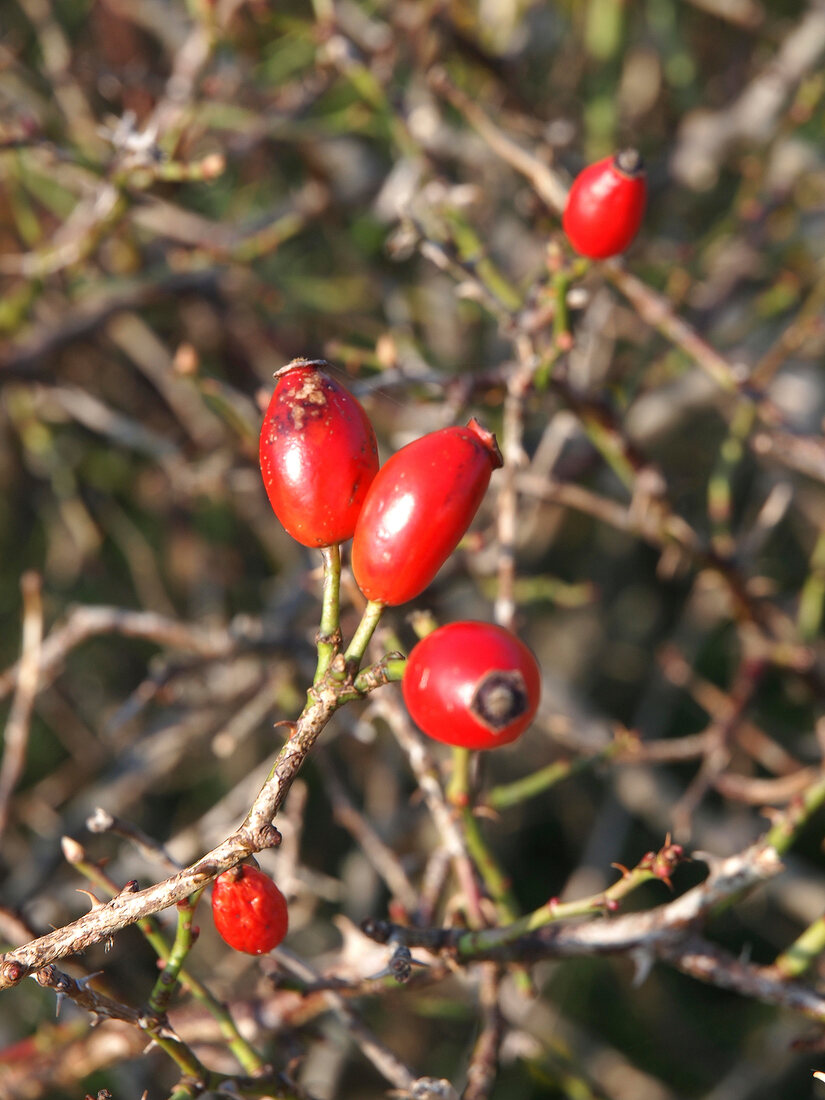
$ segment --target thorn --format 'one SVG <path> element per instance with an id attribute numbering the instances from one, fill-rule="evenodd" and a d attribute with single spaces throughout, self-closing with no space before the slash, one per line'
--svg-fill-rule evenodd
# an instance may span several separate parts
<path id="1" fill-rule="evenodd" d="M 273 728 L 276 729 L 284 727 L 289 729 L 288 739 L 294 735 L 298 727 L 297 723 L 293 721 L 284 720 L 274 723 Z"/>
<path id="2" fill-rule="evenodd" d="M 86 895 L 90 900 L 90 912 L 104 906 L 104 902 L 100 901 L 92 892 L 82 888 L 77 888 L 76 892 Z"/>
<path id="3" fill-rule="evenodd" d="M 101 970 L 100 971 L 92 972 L 82 977 L 75 980 L 78 987 L 82 989 L 87 988 L 90 982 L 95 978 L 102 975 L 105 971 Z"/>
<path id="4" fill-rule="evenodd" d="M 642 985 L 649 975 L 652 969 L 655 959 L 654 953 L 648 948 L 640 947 L 629 952 L 630 957 L 634 965 L 634 976 L 632 982 L 633 988 L 638 988 Z"/>
<path id="5" fill-rule="evenodd" d="M 486 819 L 496 823 L 500 822 L 501 816 L 498 812 L 491 807 L 481 804 L 474 806 L 472 813 L 474 817 Z"/>

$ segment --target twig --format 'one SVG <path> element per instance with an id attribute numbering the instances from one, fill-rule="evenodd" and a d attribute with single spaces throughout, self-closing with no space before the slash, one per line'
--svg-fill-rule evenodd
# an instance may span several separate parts
<path id="1" fill-rule="evenodd" d="M 776 53 L 734 100 L 715 111 L 696 112 L 687 117 L 681 128 L 676 149 L 672 159 L 672 171 L 678 180 L 703 189 L 713 185 L 721 163 L 731 147 L 743 139 L 751 143 L 764 143 L 775 134 L 778 119 L 792 90 L 805 75 L 816 67 L 825 49 L 825 12 L 818 0 L 812 0 L 803 14 L 790 24 L 790 29 Z"/>
<path id="2" fill-rule="evenodd" d="M 815 964 L 825 950 L 825 916 L 820 916 L 807 927 L 788 948 L 783 951 L 774 961 L 770 968 L 766 968 L 778 981 L 798 978 Z"/>
<path id="3" fill-rule="evenodd" d="M 434 762 L 395 695 L 388 693 L 382 695 L 376 704 L 378 710 L 387 721 L 401 747 L 406 754 L 412 771 L 424 796 L 427 806 L 449 855 L 471 919 L 479 925 L 484 924 L 479 889 L 462 834 L 444 794 Z"/>
<path id="4" fill-rule="evenodd" d="M 90 638 L 104 634 L 120 634 L 191 652 L 205 658 L 218 658 L 228 656 L 234 649 L 236 643 L 227 629 L 205 627 L 199 624 L 181 622 L 152 612 L 131 610 L 115 607 L 90 605 L 72 609 L 63 624 L 53 628 L 40 647 L 38 672 L 41 685 L 51 677 L 70 651 Z M 0 699 L 4 698 L 17 683 L 21 670 L 21 663 L 17 662 L 0 675 Z"/>
<path id="5" fill-rule="evenodd" d="M 81 1007 L 100 1017 L 120 1020 L 137 1027 L 141 1027 L 140 1012 L 90 988 L 88 983 L 97 975 L 93 974 L 81 979 L 75 979 L 58 969 L 53 965 L 49 965 L 36 972 L 33 977 L 41 987 L 53 989 L 58 998 L 58 1005 L 62 997 L 67 997 Z"/>
<path id="6" fill-rule="evenodd" d="M 691 936 L 679 943 L 660 943 L 656 948 L 657 957 L 685 973 L 702 981 L 756 1000 L 786 1008 L 820 1022 L 825 1022 L 825 998 L 813 989 L 795 981 L 783 980 L 775 975 L 769 967 L 761 967 L 743 962 L 723 949 L 697 936 Z"/>
<path id="7" fill-rule="evenodd" d="M 673 812 L 674 832 L 681 840 L 689 835 L 692 815 L 707 791 L 723 773 L 730 760 L 731 746 L 737 723 L 752 699 L 763 670 L 762 663 L 752 659 L 745 653 L 742 657 L 729 696 L 730 704 L 723 719 L 715 719 L 706 733 L 708 741 L 701 767 L 675 806 Z M 747 644 L 747 632 L 742 631 L 743 642 Z"/>
<path id="8" fill-rule="evenodd" d="M 315 753 L 313 760 L 318 769 L 332 804 L 334 816 L 338 823 L 348 830 L 396 899 L 408 913 L 414 913 L 418 903 L 418 894 L 404 870 L 398 857 L 383 841 L 365 816 L 357 810 L 324 751 L 320 750 Z"/>
<path id="9" fill-rule="evenodd" d="M 499 1049 L 504 1030 L 503 1019 L 498 1003 L 501 976 L 494 965 L 487 965 L 482 968 L 480 988 L 480 1000 L 482 1012 L 482 1029 L 474 1045 L 467 1072 L 467 1084 L 462 1094 L 462 1100 L 486 1100 L 491 1094 L 496 1079 Z"/>
<path id="10" fill-rule="evenodd" d="M 344 1024 L 349 1035 L 381 1075 L 397 1089 L 410 1091 L 416 1078 L 412 1072 L 365 1024 L 361 1018 L 339 994 L 328 989 L 323 994 L 329 1005 Z M 306 982 L 316 982 L 319 975 L 306 963 L 281 945 L 272 954 L 279 964 Z"/>
<path id="11" fill-rule="evenodd" d="M 0 383 L 19 376 L 29 377 L 50 372 L 51 358 L 64 347 L 92 335 L 112 317 L 122 312 L 141 308 L 154 302 L 167 300 L 172 297 L 191 293 L 215 297 L 219 286 L 219 272 L 215 269 L 182 272 L 148 272 L 145 279 L 116 293 L 106 291 L 99 294 L 89 293 L 82 301 L 72 303 L 72 313 L 53 325 L 41 324 L 17 343 L 0 348 Z"/>
<path id="12" fill-rule="evenodd" d="M 471 931 L 460 929 L 409 929 L 389 922 L 368 921 L 363 927 L 366 934 L 380 942 L 394 939 L 411 947 L 422 947 L 435 953 L 445 952 L 460 965 L 482 960 L 502 961 L 622 953 L 656 949 L 662 943 L 678 943 L 690 926 L 710 914 L 722 902 L 735 897 L 779 873 L 782 867 L 775 849 L 758 844 L 723 860 L 713 859 L 708 879 L 671 902 L 647 911 L 587 922 L 575 926 L 550 922 L 531 932 L 514 936 L 508 927 Z M 517 923 L 520 930 L 523 925 L 523 919 Z"/>
<path id="13" fill-rule="evenodd" d="M 110 813 L 98 806 L 86 821 L 86 826 L 93 834 L 110 832 L 130 840 L 145 855 L 149 858 L 161 863 L 165 868 L 173 873 L 181 869 L 180 863 L 174 860 L 164 847 L 138 827 L 131 823 Z"/>
<path id="14" fill-rule="evenodd" d="M 715 721 L 724 720 L 729 713 L 732 705 L 729 695 L 711 682 L 699 676 L 675 646 L 669 645 L 662 648 L 659 653 L 659 662 L 664 674 L 670 682 L 688 692 L 691 698 Z M 737 723 L 735 732 L 737 743 L 755 760 L 763 767 L 774 774 L 787 775 L 798 773 L 802 764 L 782 746 L 751 722 L 742 719 Z"/>
<path id="15" fill-rule="evenodd" d="M 192 895 L 220 873 L 236 864 L 249 855 L 277 844 L 281 838 L 271 823 L 286 796 L 293 781 L 316 740 L 339 705 L 342 693 L 340 687 L 322 685 L 312 688 L 313 703 L 307 706 L 297 722 L 292 736 L 283 747 L 259 793 L 239 829 L 205 856 L 168 879 L 141 891 L 119 895 L 75 921 L 0 957 L 0 990 L 17 984 L 26 974 L 62 957 L 78 952 L 147 916 L 155 913 Z"/>
<path id="16" fill-rule="evenodd" d="M 40 670 L 43 627 L 43 613 L 40 575 L 27 571 L 20 580 L 23 602 L 22 652 L 17 668 L 16 689 L 4 732 L 2 761 L 0 765 L 0 837 L 5 830 L 9 818 L 10 800 L 24 767 L 33 705 L 37 693 Z"/>

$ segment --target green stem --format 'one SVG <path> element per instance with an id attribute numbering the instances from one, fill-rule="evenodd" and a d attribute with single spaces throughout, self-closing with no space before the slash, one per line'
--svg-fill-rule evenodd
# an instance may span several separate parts
<path id="1" fill-rule="evenodd" d="M 407 658 L 389 657 L 381 660 L 375 664 L 363 669 L 355 678 L 352 693 L 344 691 L 338 696 L 341 704 L 360 697 L 385 683 L 401 681 L 407 662 Z"/>
<path id="2" fill-rule="evenodd" d="M 321 620 L 317 643 L 318 659 L 313 684 L 319 683 L 328 670 L 331 663 L 341 647 L 340 622 L 340 586 L 341 564 L 340 547 L 336 544 L 322 548 L 324 571 Z"/>
<path id="3" fill-rule="evenodd" d="M 376 601 L 369 601 L 366 607 L 360 623 L 345 653 L 345 661 L 347 665 L 355 664 L 355 668 L 359 667 L 369 642 L 380 620 L 385 605 Z"/>
<path id="4" fill-rule="evenodd" d="M 771 969 L 776 972 L 781 980 L 790 980 L 799 978 L 815 964 L 825 951 L 825 916 L 821 916 L 806 928 L 794 942 L 776 958 Z"/>
<path id="5" fill-rule="evenodd" d="M 819 535 L 810 560 L 809 572 L 800 592 L 797 616 L 797 624 L 801 637 L 807 641 L 813 641 L 818 635 L 823 614 L 823 604 L 825 604 L 825 531 Z"/>
<path id="6" fill-rule="evenodd" d="M 446 793 L 448 801 L 458 810 L 467 851 L 495 905 L 497 918 L 500 923 L 508 923 L 516 920 L 518 913 L 517 903 L 511 891 L 509 879 L 503 873 L 484 839 L 479 822 L 474 815 L 472 806 L 470 776 L 473 757 L 469 749 L 455 746 L 452 751 L 453 771 Z M 519 966 L 514 975 L 518 988 L 527 996 L 533 987 L 528 972 Z"/>
<path id="7" fill-rule="evenodd" d="M 565 269 L 555 272 L 553 279 L 553 293 L 555 301 L 555 309 L 553 319 L 553 332 L 555 345 L 560 348 L 569 340 L 570 329 L 567 296 L 570 284 L 569 274 Z"/>
<path id="8" fill-rule="evenodd" d="M 555 762 L 510 783 L 493 787 L 488 793 L 485 799 L 486 805 L 498 811 L 506 809 L 544 793 L 555 784 L 568 777 L 589 769 L 617 755 L 626 746 L 618 739 L 593 756 Z"/>
<path id="9" fill-rule="evenodd" d="M 169 1095 L 168 1100 L 192 1100 L 203 1091 L 201 1086 L 192 1081 L 184 1081 L 179 1083 L 171 1094 Z"/>
<path id="10" fill-rule="evenodd" d="M 643 884 L 660 877 L 651 870 L 639 867 L 623 873 L 620 879 L 602 893 L 567 903 L 560 903 L 554 898 L 532 912 L 501 927 L 469 932 L 458 943 L 458 953 L 462 956 L 518 940 L 521 936 L 558 921 L 583 916 L 591 916 L 595 913 L 613 910 L 623 898 Z"/>
<path id="11" fill-rule="evenodd" d="M 179 980 L 183 964 L 196 939 L 196 933 L 193 933 L 192 917 L 203 890 L 199 890 L 177 906 L 178 918 L 175 938 L 164 967 L 157 980 L 148 1001 L 149 1006 L 153 1013 L 159 1016 L 165 1013 L 175 987 Z"/>
<path id="12" fill-rule="evenodd" d="M 715 548 L 721 556 L 728 557 L 733 553 L 735 545 L 732 529 L 733 497 L 733 478 L 744 456 L 746 441 L 756 421 L 756 406 L 742 402 L 734 412 L 728 435 L 722 444 L 717 462 L 708 483 L 708 513 L 713 527 L 712 540 Z"/>
<path id="13" fill-rule="evenodd" d="M 456 746 L 452 748 L 452 774 L 445 793 L 448 801 L 451 805 L 459 809 L 464 809 L 470 804 L 470 770 L 472 757 L 469 749 Z"/>
<path id="14" fill-rule="evenodd" d="M 484 840 L 478 820 L 474 815 L 471 808 L 466 807 L 461 812 L 463 830 L 468 852 L 477 868 L 488 891 L 496 906 L 498 920 L 503 923 L 509 923 L 516 920 L 518 912 L 516 900 L 511 890 L 509 877 L 504 874 Z"/>
<path id="15" fill-rule="evenodd" d="M 184 1075 L 198 1081 L 206 1081 L 208 1074 L 208 1070 L 187 1046 L 180 1041 L 161 1034 L 162 1024 L 156 1026 L 144 1028 L 145 1032 L 176 1064 Z M 197 1095 L 196 1091 L 191 1095 Z"/>
<path id="16" fill-rule="evenodd" d="M 637 475 L 633 465 L 628 456 L 623 442 L 613 426 L 605 423 L 598 416 L 583 410 L 580 414 L 581 421 L 590 440 L 625 487 L 632 493 Z"/>
<path id="17" fill-rule="evenodd" d="M 825 802 L 825 771 L 817 781 L 807 788 L 797 803 L 791 804 L 788 811 L 779 822 L 770 829 L 765 838 L 765 844 L 775 849 L 779 855 L 785 854 L 794 843 L 802 829 L 811 817 Z"/>

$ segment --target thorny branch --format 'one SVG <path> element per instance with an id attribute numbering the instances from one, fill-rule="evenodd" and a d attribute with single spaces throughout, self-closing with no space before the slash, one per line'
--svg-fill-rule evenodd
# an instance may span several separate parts
<path id="1" fill-rule="evenodd" d="M 800 982 L 782 979 L 773 968 L 744 962 L 700 936 L 697 929 L 721 905 L 730 903 L 783 869 L 775 849 L 758 844 L 724 860 L 695 854 L 709 863 L 710 871 L 706 880 L 671 902 L 647 911 L 620 916 L 611 916 L 575 925 L 548 923 L 539 929 L 514 936 L 506 926 L 477 932 L 460 929 L 409 928 L 384 921 L 366 921 L 363 930 L 378 942 L 402 942 L 413 948 L 425 949 L 465 966 L 483 960 L 501 962 L 605 954 L 628 954 L 642 979 L 654 961 L 662 961 L 697 979 L 790 1010 L 820 1022 L 825 1022 L 825 996 Z"/>
<path id="2" fill-rule="evenodd" d="M 34 941 L 8 952 L 0 958 L 0 990 L 15 985 L 27 974 L 40 969 L 53 961 L 79 952 L 143 918 L 185 899 L 220 873 L 252 854 L 279 843 L 280 838 L 272 823 L 312 746 L 338 705 L 336 689 L 322 686 L 313 689 L 315 702 L 304 711 L 291 736 L 279 754 L 271 772 L 240 827 L 235 833 L 199 860 L 170 878 L 138 892 L 125 891 L 108 902 L 96 906 L 85 916 Z"/>

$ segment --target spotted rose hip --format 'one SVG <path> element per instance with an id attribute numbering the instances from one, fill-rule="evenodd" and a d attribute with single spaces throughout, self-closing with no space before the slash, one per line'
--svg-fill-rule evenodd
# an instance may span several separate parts
<path id="1" fill-rule="evenodd" d="M 321 548 L 351 539 L 359 512 L 379 464 L 375 435 L 364 409 L 347 390 L 322 370 L 325 362 L 297 359 L 276 374 L 277 384 L 264 417 L 259 448 L 261 470 L 269 501 L 278 519 L 290 535 L 305 546 Z"/>

